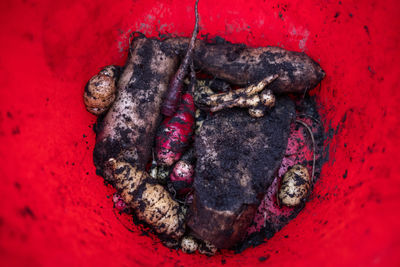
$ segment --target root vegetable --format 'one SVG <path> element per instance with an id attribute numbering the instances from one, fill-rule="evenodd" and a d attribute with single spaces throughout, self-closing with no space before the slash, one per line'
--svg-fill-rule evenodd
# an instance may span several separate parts
<path id="1" fill-rule="evenodd" d="M 258 103 L 258 105 L 254 107 L 250 107 L 248 111 L 250 115 L 251 116 L 257 118 L 264 116 L 268 108 L 272 108 L 275 105 L 276 99 L 271 90 L 265 90 L 260 93 L 260 103 Z"/>
<path id="2" fill-rule="evenodd" d="M 193 237 L 189 236 L 186 236 L 182 238 L 181 243 L 181 248 L 184 253 L 189 253 L 187 254 L 195 253 L 198 248 L 198 244 L 197 242 Z"/>
<path id="3" fill-rule="evenodd" d="M 156 140 L 156 152 L 158 165 L 170 166 L 178 160 L 179 160 L 191 140 L 194 127 L 194 116 L 195 110 L 192 96 L 188 92 L 182 96 L 182 101 L 175 115 L 164 120 L 158 130 Z"/>
<path id="4" fill-rule="evenodd" d="M 189 65 L 192 61 L 192 57 L 193 51 L 195 44 L 196 37 L 198 33 L 198 24 L 199 20 L 198 11 L 198 0 L 196 0 L 195 5 L 195 24 L 193 32 L 185 55 L 179 68 L 176 73 L 170 81 L 169 88 L 165 97 L 161 111 L 163 115 L 168 116 L 173 116 L 180 102 L 182 92 L 183 88 L 183 81 L 187 73 L 187 69 L 189 68 Z"/>
<path id="5" fill-rule="evenodd" d="M 256 48 L 248 47 L 242 44 L 234 44 L 227 42 L 224 44 L 208 44 L 200 40 L 196 40 L 193 57 L 196 68 L 204 71 L 220 79 L 222 79 L 232 84 L 243 86 L 258 82 L 266 76 L 279 74 L 279 77 L 268 87 L 276 94 L 294 93 L 303 94 L 308 90 L 312 89 L 324 78 L 325 73 L 319 65 L 305 54 L 303 53 L 288 51 L 278 47 L 260 47 Z M 188 38 L 173 38 L 164 41 L 181 53 L 183 53 L 188 42 Z"/>
<path id="6" fill-rule="evenodd" d="M 283 178 L 278 194 L 278 196 L 280 203 L 286 206 L 293 207 L 299 205 L 305 198 L 307 196 L 311 180 L 307 168 L 301 165 L 295 165 L 286 172 Z"/>
<path id="7" fill-rule="evenodd" d="M 267 107 L 272 108 L 275 104 L 275 97 L 271 90 L 264 90 L 264 87 L 274 81 L 279 76 L 273 75 L 266 78 L 257 84 L 249 86 L 245 88 L 234 90 L 228 92 L 216 94 L 211 94 L 209 88 L 201 85 L 196 92 L 195 99 L 197 101 L 197 105 L 202 106 L 206 105 L 211 106 L 210 111 L 215 112 L 228 108 L 237 107 L 244 107 L 249 108 L 249 114 L 253 117 L 258 118 L 264 116 Z"/>
<path id="8" fill-rule="evenodd" d="M 274 106 L 276 101 L 276 99 L 272 91 L 270 90 L 265 90 L 260 93 L 260 100 L 263 105 L 270 108 Z"/>
<path id="9" fill-rule="evenodd" d="M 84 102 L 87 110 L 91 113 L 95 115 L 99 115 L 103 113 L 108 110 L 111 105 L 114 101 L 116 96 L 116 82 L 118 79 L 120 68 L 117 66 L 112 66 L 112 65 L 104 68 L 96 75 L 91 78 L 85 87 L 84 96 Z"/>
<path id="10" fill-rule="evenodd" d="M 168 88 L 168 82 L 175 72 L 178 66 L 178 57 L 174 51 L 167 45 L 155 39 L 149 39 L 142 36 L 135 38 L 132 42 L 128 60 L 120 77 L 118 84 L 118 95 L 114 103 L 104 118 L 98 121 L 96 141 L 94 152 L 94 162 L 97 169 L 104 178 L 113 184 L 113 178 L 106 164 L 109 158 L 116 158 L 126 161 L 130 163 L 140 170 L 145 170 L 146 165 L 150 159 L 155 135 L 161 119 L 160 111 L 163 98 Z"/>
<path id="11" fill-rule="evenodd" d="M 126 162 L 118 161 L 114 159 L 110 159 L 110 164 L 112 168 L 115 180 L 115 186 L 123 199 L 135 212 L 139 219 L 144 221 L 153 227 L 156 232 L 164 236 L 175 239 L 179 239 L 184 234 L 185 228 L 184 222 L 185 218 L 185 214 L 177 202 L 172 199 L 168 191 L 163 187 L 155 183 L 153 179 L 144 171 L 142 171 Z"/>
<path id="12" fill-rule="evenodd" d="M 193 165 L 185 161 L 179 160 L 175 165 L 173 170 L 171 174 L 171 181 L 176 182 L 180 181 L 185 182 L 185 183 L 190 185 L 193 181 L 193 177 L 194 169 Z"/>
<path id="13" fill-rule="evenodd" d="M 188 193 L 193 182 L 194 168 L 194 153 L 193 149 L 191 149 L 176 163 L 170 175 L 170 179 L 175 190 L 179 195 L 183 195 Z"/>
<path id="14" fill-rule="evenodd" d="M 262 197 L 273 180 L 275 174 L 279 167 L 286 148 L 291 123 L 295 117 L 295 110 L 294 103 L 289 98 L 279 97 L 276 105 L 269 115 L 258 119 L 249 118 L 247 111 L 239 109 L 218 112 L 212 116 L 207 117 L 198 135 L 195 139 L 196 161 L 195 175 L 193 184 L 194 196 L 186 225 L 191 229 L 193 236 L 202 240 L 207 240 L 218 248 L 229 248 L 242 240 L 246 234 L 246 230 L 250 225 Z"/>
<path id="15" fill-rule="evenodd" d="M 217 108 L 221 105 L 232 105 L 236 104 L 240 106 L 245 100 L 245 99 L 256 95 L 264 89 L 264 88 L 278 77 L 277 75 L 272 75 L 265 78 L 256 84 L 248 86 L 248 87 L 230 91 L 225 93 L 220 93 L 208 96 L 202 102 L 207 105 L 215 107 L 216 110 L 220 110 L 225 107 Z"/>

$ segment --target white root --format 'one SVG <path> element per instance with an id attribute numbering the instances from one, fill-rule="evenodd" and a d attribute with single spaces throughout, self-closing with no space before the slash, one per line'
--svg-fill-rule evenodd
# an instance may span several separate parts
<path id="1" fill-rule="evenodd" d="M 279 76 L 277 75 L 271 75 L 254 85 L 251 85 L 245 88 L 241 88 L 236 90 L 232 90 L 228 92 L 224 93 L 220 93 L 208 96 L 202 101 L 205 105 L 212 106 L 217 106 L 226 102 L 230 102 L 245 97 L 250 97 L 259 93 L 269 84 L 273 81 Z"/>
<path id="2" fill-rule="evenodd" d="M 185 253 L 190 254 L 195 253 L 198 248 L 198 244 L 196 240 L 192 237 L 190 236 L 186 236 L 182 238 L 181 243 L 181 250 Z"/>
<path id="3" fill-rule="evenodd" d="M 103 69 L 96 75 L 91 78 L 87 84 L 85 88 L 84 97 L 84 102 L 87 110 L 91 113 L 95 115 L 99 115 L 107 111 L 116 98 L 116 90 L 117 68 L 114 66 L 108 66 Z"/>

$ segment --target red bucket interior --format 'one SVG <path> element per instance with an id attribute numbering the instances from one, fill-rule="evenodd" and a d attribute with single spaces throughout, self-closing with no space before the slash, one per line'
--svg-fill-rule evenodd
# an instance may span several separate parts
<path id="1" fill-rule="evenodd" d="M 91 128 L 96 118 L 85 110 L 82 99 L 83 86 L 103 65 L 123 64 L 127 56 L 129 33 L 139 31 L 151 36 L 167 33 L 189 36 L 192 30 L 194 1 L 181 0 L 171 1 L 110 1 L 47 1 L 24 0 L 20 1 L 1 1 L 0 70 L 0 157 L 2 161 L 0 168 L 0 261 L 3 266 L 96 266 L 115 265 L 121 266 L 144 265 L 250 265 L 266 263 L 279 266 L 300 265 L 395 265 L 400 263 L 400 228 L 398 207 L 400 203 L 399 126 L 398 112 L 399 96 L 399 44 L 400 13 L 397 1 L 332 1 L 324 0 L 286 1 L 264 1 L 200 0 L 201 33 L 255 46 L 276 45 L 290 50 L 303 51 L 321 64 L 328 75 L 313 92 L 320 104 L 326 131 L 331 137 L 329 162 L 325 164 L 310 201 L 298 216 L 266 243 L 238 254 L 224 252 L 211 258 L 201 255 L 187 255 L 166 249 L 154 238 L 146 236 L 125 217 L 115 216 L 112 200 L 113 188 L 104 186 L 102 178 L 97 176 L 91 159 L 95 136 Z"/>

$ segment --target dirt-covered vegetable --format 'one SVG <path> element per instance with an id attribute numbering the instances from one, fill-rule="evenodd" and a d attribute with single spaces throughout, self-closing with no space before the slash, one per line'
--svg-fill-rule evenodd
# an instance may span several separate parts
<path id="1" fill-rule="evenodd" d="M 313 89 L 324 77 L 325 73 L 319 65 L 304 53 L 290 51 L 277 47 L 248 47 L 243 44 L 234 44 L 227 42 L 220 44 L 207 43 L 201 40 L 196 40 L 193 57 L 196 68 L 206 72 L 215 77 L 226 81 L 235 85 L 246 86 L 257 82 L 270 75 L 280 75 L 269 87 L 275 94 L 283 94 L 287 93 L 302 94 L 309 90 Z M 166 41 L 166 42 L 182 54 L 186 51 L 187 43 L 189 42 L 188 38 L 172 38 Z"/>
<path id="2" fill-rule="evenodd" d="M 178 195 L 182 195 L 187 194 L 190 190 L 194 177 L 194 168 L 195 168 L 194 164 L 195 158 L 193 149 L 191 149 L 185 153 L 179 161 L 175 164 L 173 169 L 170 175 L 170 179 L 174 188 Z"/>
<path id="3" fill-rule="evenodd" d="M 88 82 L 85 87 L 84 94 L 84 102 L 87 110 L 91 113 L 95 115 L 99 115 L 103 113 L 108 110 L 111 105 L 114 101 L 116 96 L 117 86 L 117 82 L 119 75 L 120 71 L 120 67 L 111 65 L 104 68 L 96 75 L 91 78 Z"/>
<path id="4" fill-rule="evenodd" d="M 275 74 L 264 79 L 258 83 L 247 87 L 222 93 L 211 94 L 211 89 L 201 85 L 195 95 L 196 105 L 201 106 L 210 106 L 210 112 L 216 112 L 224 109 L 236 107 L 249 108 L 249 114 L 254 117 L 260 117 L 264 115 L 266 107 L 270 108 L 275 105 L 275 97 L 271 90 L 263 89 L 269 84 L 275 80 L 278 76 Z M 265 105 L 265 108 L 261 107 Z"/>
<path id="5" fill-rule="evenodd" d="M 278 193 L 278 197 L 281 204 L 286 206 L 293 207 L 298 205 L 304 200 L 308 193 L 310 186 L 310 176 L 307 168 L 301 165 L 295 165 L 287 171 L 284 176 L 282 180 L 280 188 Z"/>
<path id="6" fill-rule="evenodd" d="M 95 166 L 100 174 L 108 181 L 113 183 L 113 178 L 110 171 L 105 163 L 111 158 L 117 158 L 129 162 L 140 170 L 145 170 L 146 165 L 150 160 L 156 132 L 162 117 L 160 111 L 163 98 L 168 88 L 168 83 L 170 79 L 174 74 L 178 65 L 178 57 L 171 48 L 159 40 L 151 39 L 139 35 L 132 40 L 129 57 L 118 82 L 118 94 L 116 99 L 112 106 L 105 116 L 98 121 L 96 129 L 96 144 L 93 154 Z"/>
<path id="7" fill-rule="evenodd" d="M 159 127 L 156 138 L 156 153 L 158 165 L 169 166 L 173 165 L 180 158 L 191 141 L 194 128 L 194 117 L 195 109 L 193 99 L 190 93 L 185 93 L 182 97 L 182 101 L 177 111 L 174 116 L 166 118 Z"/>
<path id="8" fill-rule="evenodd" d="M 154 179 L 150 177 L 148 173 L 142 171 L 126 162 L 118 161 L 114 159 L 110 159 L 109 163 L 113 171 L 115 182 L 115 186 L 120 193 L 122 198 L 135 212 L 138 218 L 151 225 L 156 232 L 169 238 L 178 239 L 184 234 L 185 228 L 184 219 L 185 221 L 185 214 L 177 202 L 173 200 L 168 191 L 162 186 L 154 182 Z"/>
<path id="9" fill-rule="evenodd" d="M 193 191 L 194 196 L 188 217 L 187 226 L 191 229 L 193 236 L 202 240 L 206 240 L 218 248 L 229 248 L 242 241 L 251 222 L 262 197 L 271 183 L 280 164 L 286 147 L 291 122 L 294 120 L 295 112 L 294 104 L 290 99 L 279 97 L 275 106 L 268 115 L 258 119 L 250 118 L 246 110 L 240 109 L 223 110 L 212 115 L 207 118 L 195 139 L 196 163 Z"/>
<path id="10" fill-rule="evenodd" d="M 197 242 L 193 237 L 189 236 L 186 236 L 182 238 L 181 243 L 181 248 L 184 253 L 189 253 L 187 254 L 195 253 L 198 248 L 198 244 Z"/>

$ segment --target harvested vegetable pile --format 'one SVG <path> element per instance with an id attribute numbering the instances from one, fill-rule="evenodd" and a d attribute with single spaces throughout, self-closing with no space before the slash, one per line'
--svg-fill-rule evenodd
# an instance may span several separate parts
<path id="1" fill-rule="evenodd" d="M 318 64 L 303 53 L 292 52 L 276 47 L 251 48 L 241 44 L 196 40 L 198 29 L 197 0 L 196 2 L 196 25 L 191 40 L 184 38 L 170 38 L 161 40 L 138 34 L 132 40 L 128 59 L 124 67 L 110 66 L 103 69 L 88 82 L 84 94 L 84 101 L 88 111 L 98 116 L 94 154 L 94 163 L 99 174 L 118 190 L 113 200 L 118 210 L 135 214 L 137 218 L 151 227 L 168 248 L 181 248 L 186 253 L 198 252 L 211 256 L 219 249 L 233 249 L 240 251 L 250 246 L 259 244 L 279 230 L 304 207 L 320 171 L 322 162 L 323 132 L 314 100 L 307 95 L 326 75 Z"/>

